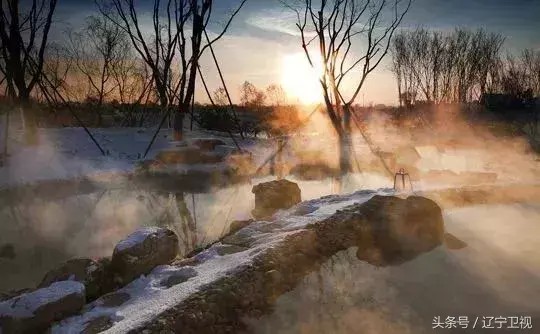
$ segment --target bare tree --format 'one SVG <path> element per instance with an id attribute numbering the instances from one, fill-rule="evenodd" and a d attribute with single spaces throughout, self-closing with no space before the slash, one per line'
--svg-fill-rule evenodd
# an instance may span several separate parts
<path id="1" fill-rule="evenodd" d="M 351 156 L 351 120 L 352 106 L 370 74 L 377 68 L 388 53 L 392 37 L 411 5 L 411 0 L 322 0 L 315 3 L 310 0 L 299 0 L 290 2 L 284 2 L 286 6 L 294 11 L 297 17 L 297 27 L 301 35 L 302 47 L 311 66 L 315 68 L 318 57 L 322 64 L 320 79 L 327 114 L 339 138 L 340 158 L 340 169 L 343 174 L 352 171 Z M 352 92 L 346 97 L 344 85 L 352 87 Z M 362 48 L 353 50 L 354 44 Z M 318 45 L 311 45 L 315 40 Z"/>
<path id="2" fill-rule="evenodd" d="M 153 78 L 150 70 L 143 61 L 134 57 L 128 50 L 126 53 L 112 69 L 113 80 L 115 81 L 116 85 L 117 100 L 120 104 L 117 109 L 122 112 L 121 126 L 142 126 L 149 115 L 145 112 L 145 107 L 149 102 L 154 100 L 155 91 L 153 89 Z"/>
<path id="3" fill-rule="evenodd" d="M 228 99 L 227 94 L 224 88 L 222 87 L 220 87 L 213 92 L 213 100 L 216 105 L 220 106 L 224 106 L 228 105 Z"/>
<path id="4" fill-rule="evenodd" d="M 168 111 L 170 106 L 177 104 L 174 125 L 175 139 L 181 139 L 184 114 L 188 112 L 194 95 L 197 71 L 199 60 L 205 49 L 224 35 L 233 19 L 247 0 L 242 0 L 239 5 L 226 22 L 220 33 L 206 44 L 202 40 L 210 20 L 213 4 L 213 0 L 170 0 L 164 1 L 154 0 L 152 14 L 152 30 L 149 36 L 142 29 L 141 18 L 138 14 L 139 10 L 134 0 L 100 0 L 98 4 L 101 12 L 117 25 L 127 32 L 135 49 L 151 70 L 154 86 L 157 92 L 161 106 Z M 178 61 L 178 76 L 174 74 L 177 59 Z M 114 12 L 117 18 L 110 14 Z M 187 26 L 190 21 L 192 26 Z"/>
<path id="5" fill-rule="evenodd" d="M 413 57 L 412 50 L 409 46 L 407 37 L 403 32 L 394 37 L 391 49 L 392 57 L 392 64 L 391 69 L 396 77 L 398 88 L 398 97 L 400 105 L 401 106 L 405 105 L 408 109 L 413 105 L 417 95 L 418 83 L 416 79 L 416 73 L 417 73 L 411 65 L 413 61 Z"/>
<path id="6" fill-rule="evenodd" d="M 46 57 L 44 62 L 43 75 L 50 79 L 48 80 L 40 80 L 40 89 L 41 93 L 50 105 L 58 105 L 62 99 L 61 95 L 66 96 L 69 90 L 68 82 L 68 78 L 74 66 L 73 63 L 73 59 L 69 54 L 65 47 L 56 43 L 52 43 L 48 45 L 47 57 Z"/>
<path id="7" fill-rule="evenodd" d="M 116 83 L 114 80 L 114 71 L 119 67 L 121 63 L 125 63 L 129 54 L 130 45 L 126 33 L 103 16 L 89 16 L 86 20 L 86 24 L 82 32 L 74 37 L 78 40 L 74 43 L 73 51 L 76 56 L 76 65 L 87 78 L 90 86 L 91 94 L 97 98 L 98 105 L 102 105 L 105 100 L 116 88 Z"/>
<path id="8" fill-rule="evenodd" d="M 486 92 L 491 76 L 491 71 L 499 59 L 499 52 L 504 40 L 499 34 L 489 34 L 481 29 L 475 32 L 468 30 L 460 29 L 448 34 L 419 28 L 413 31 L 403 31 L 395 36 L 392 43 L 393 69 L 398 85 L 400 96 L 404 93 L 414 96 L 418 96 L 429 103 L 454 102 L 467 102 L 480 97 Z"/>
<path id="9" fill-rule="evenodd" d="M 452 55 L 453 59 L 453 86 L 454 96 L 453 101 L 464 103 L 470 101 L 484 93 L 489 72 L 489 68 L 494 65 L 499 55 L 500 49 L 504 40 L 499 34 L 488 34 L 484 30 L 480 29 L 475 32 L 463 29 L 458 29 L 453 33 L 452 40 L 455 51 Z M 475 95 L 475 89 L 480 90 Z"/>
<path id="10" fill-rule="evenodd" d="M 533 94 L 536 96 L 540 96 L 540 50 L 527 49 L 522 52 L 520 59 L 526 76 L 527 84 L 528 88 L 532 90 Z"/>
<path id="11" fill-rule="evenodd" d="M 257 108 L 261 108 L 264 103 L 266 96 L 264 92 L 255 87 L 251 82 L 245 81 L 240 88 L 240 100 L 242 105 L 246 107 Z"/>
<path id="12" fill-rule="evenodd" d="M 104 16 L 90 16 L 86 18 L 85 24 L 81 31 L 70 34 L 69 45 L 69 50 L 77 68 L 87 81 L 88 91 L 87 97 L 96 102 L 98 106 L 102 106 L 106 99 L 118 91 L 118 82 L 114 77 L 120 70 L 119 66 L 125 66 L 128 60 L 129 52 L 131 45 L 126 33 Z M 97 108 L 98 120 L 98 127 L 102 124 L 101 108 Z"/>
<path id="13" fill-rule="evenodd" d="M 136 103 L 134 104 L 140 103 L 147 97 L 151 88 L 153 80 L 150 72 L 146 64 L 137 59 L 130 54 L 127 54 L 119 59 L 119 62 L 112 69 L 113 80 L 115 81 L 117 96 L 118 100 L 121 104 Z"/>
<path id="14" fill-rule="evenodd" d="M 20 109 L 25 130 L 27 144 L 33 144 L 37 142 L 37 122 L 28 108 L 22 107 L 29 102 L 31 93 L 40 79 L 42 73 L 47 43 L 57 0 L 37 0 L 29 1 L 26 6 L 20 6 L 19 0 L 0 0 L 0 53 L 2 54 L 1 69 L 6 85 L 6 93 L 12 99 L 22 104 Z"/>
<path id="15" fill-rule="evenodd" d="M 287 103 L 287 97 L 285 91 L 281 85 L 274 84 L 270 84 L 266 89 L 266 95 L 269 101 L 268 101 L 271 105 L 276 106 L 281 106 Z"/>
<path id="16" fill-rule="evenodd" d="M 43 67 L 48 36 L 57 2 L 57 0 L 34 0 L 29 3 L 29 7 L 21 7 L 18 0 L 1 0 L 0 5 L 0 42 L 2 57 L 3 72 L 7 83 L 9 96 L 23 103 L 28 101 L 31 93 L 40 78 Z"/>

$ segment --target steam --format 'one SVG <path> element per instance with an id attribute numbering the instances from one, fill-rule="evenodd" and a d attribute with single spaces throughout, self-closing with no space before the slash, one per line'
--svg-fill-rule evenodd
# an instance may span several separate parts
<path id="1" fill-rule="evenodd" d="M 534 238 L 539 232 L 540 207 L 516 204 L 503 206 L 478 206 L 447 211 L 445 215 L 445 225 L 451 232 L 462 236 L 468 243 L 467 247 L 458 251 L 449 250 L 442 246 L 411 261 L 398 266 L 375 267 L 356 258 L 356 247 L 336 254 L 309 275 L 291 291 L 279 297 L 272 312 L 257 319 L 248 319 L 250 329 L 258 333 L 352 333 L 360 331 L 367 333 L 426 333 L 432 331 L 433 318 L 438 316 L 444 321 L 448 317 L 466 316 L 474 322 L 475 317 L 489 316 L 539 315 L 540 307 L 532 296 L 539 295 L 540 259 Z"/>
<path id="2" fill-rule="evenodd" d="M 6 203 L 0 210 L 0 221 L 9 222 L 0 226 L 0 244 L 15 244 L 16 261 L 1 263 L 3 272 L 12 273 L 3 277 L 0 290 L 30 286 L 46 271 L 71 257 L 87 257 L 96 258 L 110 255 L 116 243 L 139 227 L 146 225 L 161 225 L 170 227 L 186 240 L 184 224 L 175 200 L 177 194 L 155 193 L 142 190 L 111 190 L 88 194 L 80 194 L 59 200 L 27 198 L 17 203 Z M 397 122 L 388 114 L 381 112 L 370 112 L 362 119 L 367 133 L 380 152 L 396 152 L 401 147 L 413 147 L 424 155 L 413 166 L 401 165 L 399 160 L 392 166 L 396 169 L 402 167 L 409 171 L 414 180 L 415 191 L 489 183 L 476 174 L 468 177 L 466 173 L 493 173 L 497 175 L 496 183 L 537 185 L 539 172 L 537 157 L 530 149 L 525 139 L 501 137 L 485 126 L 470 122 L 461 110 L 442 107 L 432 114 L 431 126 L 422 129 L 413 128 L 411 119 Z M 9 165 L 0 170 L 0 177 L 3 183 L 37 182 L 41 179 L 72 177 L 90 174 L 95 175 L 95 183 L 103 180 L 103 165 L 123 170 L 128 163 L 120 159 L 113 161 L 102 158 L 80 129 L 40 130 L 40 147 L 13 146 Z M 196 234 L 199 245 L 215 240 L 225 233 L 232 220 L 249 219 L 254 202 L 250 184 L 241 184 L 214 190 L 206 194 L 184 193 L 184 205 L 196 223 Z M 331 177 L 308 181 L 291 176 L 286 177 L 300 184 L 303 201 L 334 193 L 393 186 L 393 179 L 384 170 L 378 158 L 372 153 L 356 128 L 352 135 L 355 172 L 346 176 L 341 189 Z M 324 112 L 316 112 L 290 140 L 283 153 L 286 173 L 299 163 L 318 164 L 338 169 L 337 136 Z M 256 166 L 276 150 L 276 143 L 269 139 L 260 139 L 246 148 L 254 154 Z M 288 117 L 274 119 L 273 127 L 289 126 L 293 119 Z M 63 143 L 59 132 L 72 132 L 73 143 Z M 443 198 L 439 203 L 443 208 L 464 205 Z M 267 176 L 252 180 L 253 184 L 276 178 Z M 305 119 L 312 109 L 307 107 L 301 111 L 300 117 Z M 538 193 L 524 190 L 521 199 Z M 468 243 L 467 232 L 455 234 Z M 133 146 L 129 144 L 111 142 L 109 146 Z M 85 156 L 80 159 L 78 152 L 96 152 Z M 432 174 L 433 169 L 452 172 Z M 529 198 L 528 202 L 537 203 L 539 198 Z M 124 132 L 123 136 L 133 136 L 133 133 Z"/>

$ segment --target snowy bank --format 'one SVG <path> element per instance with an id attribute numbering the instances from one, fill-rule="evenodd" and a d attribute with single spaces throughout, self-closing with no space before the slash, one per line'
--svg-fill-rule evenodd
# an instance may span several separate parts
<path id="1" fill-rule="evenodd" d="M 52 329 L 52 333 L 68 333 L 81 332 L 88 328 L 98 328 L 112 332 L 126 332 L 139 329 L 155 320 L 159 315 L 182 305 L 188 305 L 187 301 L 197 299 L 197 293 L 204 291 L 210 286 L 220 286 L 222 282 L 252 266 L 266 254 L 287 244 L 289 239 L 303 233 L 308 225 L 322 221 L 341 209 L 355 203 L 363 203 L 377 194 L 388 194 L 392 191 L 386 189 L 378 191 L 362 191 L 343 196 L 327 196 L 320 199 L 304 202 L 286 211 L 282 211 L 274 215 L 272 222 L 261 221 L 255 222 L 190 259 L 171 266 L 159 266 L 148 275 L 139 278 L 116 292 L 127 294 L 130 299 L 113 307 L 103 305 L 103 301 L 99 299 L 91 304 L 86 305 L 82 314 L 67 319 L 55 325 Z M 181 277 L 179 284 L 171 285 L 171 277 Z M 186 278 L 185 273 L 187 264 L 194 272 Z"/>

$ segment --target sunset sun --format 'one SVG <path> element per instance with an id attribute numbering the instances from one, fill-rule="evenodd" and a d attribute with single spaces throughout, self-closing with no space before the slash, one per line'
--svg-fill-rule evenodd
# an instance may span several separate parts
<path id="1" fill-rule="evenodd" d="M 322 101 L 321 89 L 319 85 L 318 76 L 321 67 L 320 63 L 315 65 L 315 69 L 311 67 L 303 53 L 297 53 L 288 55 L 283 58 L 282 73 L 282 84 L 287 94 L 292 101 L 298 101 L 304 104 L 314 104 Z"/>

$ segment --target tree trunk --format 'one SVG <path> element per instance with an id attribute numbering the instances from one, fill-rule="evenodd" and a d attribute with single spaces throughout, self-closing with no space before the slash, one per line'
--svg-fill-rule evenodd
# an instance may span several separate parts
<path id="1" fill-rule="evenodd" d="M 20 111 L 22 119 L 24 133 L 25 139 L 25 144 L 31 146 L 39 144 L 39 142 L 36 116 L 33 111 L 30 105 L 30 92 L 24 88 L 19 91 L 19 96 L 18 98 Z"/>
<path id="2" fill-rule="evenodd" d="M 183 122 L 185 114 L 182 110 L 177 110 L 175 113 L 174 117 L 173 128 L 174 139 L 175 141 L 179 141 L 183 140 Z"/>
<path id="3" fill-rule="evenodd" d="M 352 145 L 350 133 L 346 133 L 344 130 L 341 134 L 338 134 L 339 144 L 339 151 L 340 171 L 342 175 L 344 175 L 352 171 L 351 154 L 351 145 Z"/>
<path id="4" fill-rule="evenodd" d="M 340 157 L 339 155 L 340 163 L 340 171 L 342 175 L 346 174 L 353 171 L 351 157 L 352 142 L 351 129 L 351 111 L 350 106 L 346 105 L 343 108 L 343 125 L 338 134 L 340 150 L 339 149 Z"/>
<path id="5" fill-rule="evenodd" d="M 9 132 L 9 122 L 10 110 L 9 108 L 6 112 L 5 118 L 4 131 L 4 137 L 2 155 L 0 158 L 0 167 L 4 165 L 4 163 L 7 163 L 8 156 L 8 152 Z"/>
<path id="6" fill-rule="evenodd" d="M 275 166 L 277 178 L 279 180 L 283 179 L 283 171 L 284 168 L 283 163 L 284 163 L 283 156 L 283 149 L 284 139 L 280 136 L 278 139 L 277 143 L 278 151 L 276 157 L 276 161 L 277 159 Z"/>

